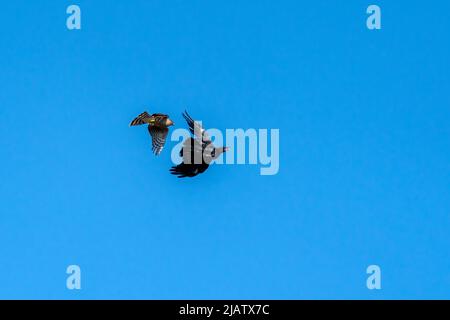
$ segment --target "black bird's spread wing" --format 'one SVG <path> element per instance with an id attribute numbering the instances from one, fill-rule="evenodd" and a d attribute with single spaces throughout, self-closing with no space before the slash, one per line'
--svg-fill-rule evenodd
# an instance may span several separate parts
<path id="1" fill-rule="evenodd" d="M 190 131 L 194 138 L 186 139 L 180 152 L 180 156 L 183 158 L 183 162 L 177 166 L 173 166 L 170 170 L 171 173 L 179 178 L 192 177 L 202 173 L 208 169 L 209 165 L 213 159 L 212 154 L 215 148 L 211 141 L 211 139 L 199 122 L 193 120 L 191 116 L 185 110 L 183 116 L 187 123 Z"/>
<path id="2" fill-rule="evenodd" d="M 185 164 L 183 161 L 182 163 L 178 165 L 171 168 L 170 170 L 171 174 L 178 176 L 178 178 L 193 177 L 204 172 L 208 167 L 209 165 L 205 163 L 199 164 Z"/>
<path id="3" fill-rule="evenodd" d="M 209 166 L 209 161 L 205 161 L 204 154 L 205 145 L 209 143 L 202 143 L 197 140 L 198 139 L 190 138 L 186 139 L 180 152 L 180 155 L 183 159 L 182 163 L 178 165 L 171 168 L 170 172 L 180 178 L 189 177 L 193 177 L 204 172 Z"/>
<path id="4" fill-rule="evenodd" d="M 162 128 L 154 126 L 149 126 L 148 129 L 150 134 L 152 138 L 152 151 L 156 154 L 154 155 L 159 155 L 163 149 L 164 146 L 166 141 L 166 138 L 168 134 L 168 128 Z"/>
<path id="5" fill-rule="evenodd" d="M 205 143 L 203 144 L 199 142 L 195 139 L 193 138 L 189 138 L 184 141 L 182 149 L 180 151 L 180 156 L 183 157 L 192 157 L 196 155 L 197 154 L 203 154 L 204 148 Z"/>
<path id="6" fill-rule="evenodd" d="M 193 120 L 191 116 L 186 111 L 182 114 L 188 125 L 190 131 L 195 137 L 203 142 L 211 142 L 211 140 L 209 136 L 203 128 L 199 122 Z"/>

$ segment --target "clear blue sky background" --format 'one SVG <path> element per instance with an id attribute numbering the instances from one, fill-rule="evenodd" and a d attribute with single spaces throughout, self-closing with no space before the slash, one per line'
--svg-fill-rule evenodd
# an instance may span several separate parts
<path id="1" fill-rule="evenodd" d="M 450 298 L 450 197 L 449 193 L 450 133 L 450 40 L 449 2 L 387 1 L 100 1 L 2 1 L 0 13 L 0 298 L 147 298 L 151 299 L 200 298 L 266 298 L 270 299 L 355 298 Z M 179 127 L 184 125 L 180 112 L 186 108 L 207 126 L 218 128 L 280 128 L 280 173 L 275 176 L 259 176 L 259 166 L 215 166 L 196 179 L 180 181 L 169 174 L 170 151 L 154 158 L 146 128 L 128 128 L 131 119 L 144 110 L 168 113 Z M 373 2 L 382 7 L 382 31 L 369 31 L 366 27 L 366 7 Z M 74 2 L 82 8 L 82 31 L 66 30 L 66 7 Z M 382 291 L 369 291 L 366 287 L 366 267 L 374 263 L 382 267 Z M 82 291 L 66 290 L 66 266 L 77 263 L 82 269 Z"/>

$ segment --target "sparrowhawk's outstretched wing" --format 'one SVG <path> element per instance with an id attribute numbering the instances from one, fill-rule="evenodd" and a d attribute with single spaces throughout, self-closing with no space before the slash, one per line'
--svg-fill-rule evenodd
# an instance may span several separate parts
<path id="1" fill-rule="evenodd" d="M 130 127 L 131 126 L 141 125 L 149 122 L 146 121 L 152 117 L 147 113 L 149 112 L 143 112 L 130 123 Z"/>
<path id="2" fill-rule="evenodd" d="M 166 141 L 166 138 L 168 134 L 168 128 L 162 128 L 154 126 L 149 126 L 148 129 L 150 134 L 152 138 L 152 151 L 153 151 L 155 155 L 159 155 L 163 149 Z"/>

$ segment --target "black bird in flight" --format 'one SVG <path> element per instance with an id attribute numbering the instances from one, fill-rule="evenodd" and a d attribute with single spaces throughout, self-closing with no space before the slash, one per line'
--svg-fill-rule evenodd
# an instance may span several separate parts
<path id="1" fill-rule="evenodd" d="M 178 176 L 178 178 L 193 177 L 206 171 L 212 161 L 218 158 L 224 152 L 228 151 L 229 147 L 215 147 L 212 142 L 209 136 L 199 123 L 193 120 L 185 110 L 183 116 L 187 123 L 190 131 L 194 138 L 191 137 L 185 140 L 179 155 L 183 158 L 183 162 L 176 166 L 173 166 L 170 170 L 171 174 Z"/>
<path id="2" fill-rule="evenodd" d="M 143 112 L 130 123 L 130 126 L 135 126 L 139 125 L 148 124 L 148 130 L 151 136 L 152 140 L 152 150 L 155 155 L 159 155 L 163 149 L 169 131 L 168 127 L 174 125 L 174 122 L 170 119 L 169 119 L 168 115 L 162 114 L 157 113 L 150 115 L 146 112 Z"/>

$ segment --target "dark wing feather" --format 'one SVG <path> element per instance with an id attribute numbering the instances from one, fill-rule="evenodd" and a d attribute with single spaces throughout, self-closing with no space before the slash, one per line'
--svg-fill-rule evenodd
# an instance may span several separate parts
<path id="1" fill-rule="evenodd" d="M 183 157 L 184 155 L 190 157 L 188 156 L 193 156 L 192 151 L 196 154 L 202 154 L 203 152 L 205 143 L 203 144 L 202 144 L 197 140 L 193 138 L 189 138 L 184 141 L 182 149 L 180 151 L 180 156 Z"/>
<path id="2" fill-rule="evenodd" d="M 186 111 L 182 114 L 188 125 L 190 131 L 195 137 L 203 142 L 210 142 L 211 140 L 209 136 L 206 132 L 206 130 L 204 130 L 199 122 L 193 120 L 191 116 Z"/>
<path id="3" fill-rule="evenodd" d="M 152 138 L 152 151 L 153 151 L 155 155 L 159 155 L 163 149 L 165 144 L 167 135 L 169 130 L 166 128 L 162 128 L 154 126 L 148 126 L 148 130 Z"/>
<path id="4" fill-rule="evenodd" d="M 209 165 L 205 163 L 201 164 L 185 164 L 184 162 L 180 164 L 171 168 L 170 170 L 171 174 L 178 176 L 178 178 L 193 177 L 204 172 L 209 166 Z"/>
<path id="5" fill-rule="evenodd" d="M 131 126 L 141 125 L 146 123 L 145 120 L 149 118 L 150 118 L 150 116 L 147 112 L 143 112 L 130 123 L 130 127 Z"/>
<path id="6" fill-rule="evenodd" d="M 199 122 L 193 120 L 191 116 L 185 110 L 183 116 L 187 123 L 190 131 L 194 136 L 195 138 L 187 138 L 179 155 L 183 157 L 183 162 L 177 166 L 173 166 L 170 170 L 171 174 L 178 176 L 178 178 L 193 177 L 204 172 L 208 169 L 210 161 L 208 154 L 204 160 L 204 151 L 210 152 L 214 147 L 209 136 Z"/>
<path id="7" fill-rule="evenodd" d="M 190 138 L 186 139 L 180 152 L 180 154 L 183 158 L 183 162 L 180 164 L 171 168 L 170 172 L 180 178 L 189 177 L 193 177 L 204 172 L 209 166 L 209 162 L 205 162 L 203 158 L 204 145 L 207 143 L 201 143 L 196 139 Z"/>

